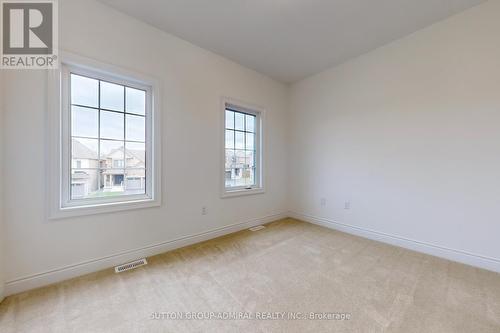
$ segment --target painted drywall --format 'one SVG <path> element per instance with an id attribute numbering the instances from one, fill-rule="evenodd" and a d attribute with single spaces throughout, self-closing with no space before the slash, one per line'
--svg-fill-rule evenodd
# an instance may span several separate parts
<path id="1" fill-rule="evenodd" d="M 286 125 L 283 121 L 286 117 L 287 86 L 140 22 L 95 1 L 64 0 L 60 1 L 60 46 L 66 51 L 158 78 L 162 83 L 163 173 L 163 205 L 159 208 L 146 209 L 58 220 L 47 220 L 46 189 L 47 73 L 43 71 L 5 71 L 5 98 L 4 151 L 5 163 L 4 178 L 7 195 L 5 196 L 6 248 L 10 263 L 6 268 L 7 289 L 25 278 L 38 278 L 37 274 L 52 271 L 120 253 L 196 234 L 249 220 L 272 216 L 286 211 Z M 222 95 L 266 107 L 265 171 L 268 180 L 265 194 L 225 199 L 220 199 L 220 120 Z M 208 215 L 201 216 L 202 205 L 208 207 Z M 9 290 L 19 291 L 24 285 Z"/>
<path id="2" fill-rule="evenodd" d="M 291 209 L 300 216 L 311 216 L 353 227 L 420 241 L 492 258 L 500 258 L 500 249 L 497 241 L 500 191 L 499 119 L 500 115 L 500 47 L 496 32 L 500 30 L 500 4 L 492 1 L 359 58 L 288 87 L 124 15 L 94 1 L 60 0 L 60 44 L 64 50 L 160 78 L 162 85 L 163 169 L 163 206 L 156 208 L 59 220 L 47 220 L 46 189 L 47 73 L 40 71 L 4 71 L 3 122 L 1 129 L 2 187 L 7 195 L 1 198 L 5 228 L 0 235 L 0 247 L 10 259 L 8 266 L 0 264 L 10 292 L 51 282 L 58 278 L 84 272 L 128 256 L 210 237 L 238 228 L 235 223 L 246 221 L 263 221 Z M 219 106 L 221 95 L 264 106 L 267 110 L 266 155 L 266 194 L 220 200 L 219 183 Z M 201 216 L 201 206 L 208 207 L 208 215 Z M 350 210 L 344 210 L 345 201 L 350 201 Z M 97 258 L 103 258 L 98 266 L 92 264 Z"/>
<path id="3" fill-rule="evenodd" d="M 500 269 L 500 223 L 500 64 L 500 1 L 490 1 L 481 5 L 337 67 L 301 81 L 291 86 L 290 109 L 289 184 L 290 208 L 298 215 L 363 232 L 416 241 L 488 259 Z M 345 202 L 350 202 L 350 209 L 345 209 Z"/>
<path id="4" fill-rule="evenodd" d="M 5 266 L 5 249 L 4 242 L 5 234 L 4 230 L 3 217 L 3 193 L 4 189 L 3 178 L 4 161 L 3 156 L 3 135 L 4 131 L 3 124 L 3 100 L 4 102 L 3 93 L 3 73 L 0 69 L 0 303 L 4 297 L 4 288 Z"/>

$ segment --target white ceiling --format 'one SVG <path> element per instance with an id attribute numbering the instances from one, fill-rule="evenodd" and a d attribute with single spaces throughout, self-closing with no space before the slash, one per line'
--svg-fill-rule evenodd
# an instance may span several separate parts
<path id="1" fill-rule="evenodd" d="M 333 66 L 416 31 L 440 20 L 478 4 L 485 0 L 140 0 L 100 0 L 108 5 L 181 38 L 283 82 L 293 82 Z"/>

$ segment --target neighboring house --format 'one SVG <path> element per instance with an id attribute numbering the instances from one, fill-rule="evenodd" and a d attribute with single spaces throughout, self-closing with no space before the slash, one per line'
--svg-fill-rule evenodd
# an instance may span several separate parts
<path id="1" fill-rule="evenodd" d="M 233 154 L 226 154 L 226 165 L 225 178 L 227 183 L 233 180 L 239 180 L 247 178 L 250 178 L 250 173 L 249 169 L 253 166 L 254 155 L 253 151 L 235 150 Z"/>
<path id="2" fill-rule="evenodd" d="M 145 160 L 144 151 L 128 149 L 124 149 L 124 147 L 121 147 L 112 151 L 101 160 L 102 170 L 102 183 L 104 190 L 120 190 L 121 187 L 124 191 L 135 191 L 142 192 L 145 188 Z M 123 168 L 127 168 L 125 174 Z M 124 156 L 124 150 L 125 152 L 125 159 Z"/>
<path id="3" fill-rule="evenodd" d="M 98 188 L 98 179 L 99 175 L 97 170 L 99 166 L 97 152 L 92 150 L 77 140 L 73 140 L 72 149 L 72 171 L 71 192 L 72 198 L 79 198 L 87 196 Z"/>
<path id="4" fill-rule="evenodd" d="M 145 160 L 144 151 L 125 149 L 123 147 L 113 150 L 99 161 L 97 157 L 97 153 L 77 140 L 74 140 L 72 146 L 72 180 L 71 184 L 72 198 L 81 198 L 86 197 L 94 193 L 112 192 L 143 193 L 145 189 Z"/>

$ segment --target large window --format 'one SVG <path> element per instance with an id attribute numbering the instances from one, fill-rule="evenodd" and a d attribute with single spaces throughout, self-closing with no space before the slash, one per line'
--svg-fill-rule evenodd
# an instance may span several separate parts
<path id="1" fill-rule="evenodd" d="M 70 71 L 70 111 L 71 127 L 70 131 L 71 141 L 71 182 L 70 195 L 72 200 L 87 198 L 112 197 L 136 194 L 145 194 L 147 185 L 146 154 L 146 107 L 147 91 L 128 86 L 124 83 L 120 84 L 110 82 L 93 77 L 81 75 Z"/>
<path id="2" fill-rule="evenodd" d="M 236 104 L 224 102 L 224 134 L 225 138 L 224 143 L 224 191 L 223 195 L 252 193 L 258 191 L 262 191 L 262 152 L 261 145 L 262 111 L 256 110 Z"/>
<path id="3" fill-rule="evenodd" d="M 153 85 L 154 80 L 147 81 L 116 69 L 116 74 L 102 64 L 92 63 L 97 68 L 91 68 L 87 63 L 81 64 L 63 64 L 59 79 L 60 93 L 60 118 L 54 118 L 54 126 L 60 134 L 58 155 L 60 159 L 60 164 L 52 164 L 51 167 L 58 170 L 59 197 L 55 215 L 77 214 L 74 208 L 82 208 L 91 213 L 136 207 L 146 207 L 158 202 L 160 194 L 158 132 L 158 125 L 154 123 L 158 119 L 153 93 L 156 89 Z M 67 213 L 68 208 L 74 213 Z"/>

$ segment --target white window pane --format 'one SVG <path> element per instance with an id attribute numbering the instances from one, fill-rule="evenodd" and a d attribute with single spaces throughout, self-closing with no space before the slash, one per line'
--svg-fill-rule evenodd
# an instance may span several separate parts
<path id="1" fill-rule="evenodd" d="M 71 135 L 85 137 L 98 138 L 98 110 L 96 109 L 87 108 L 75 106 L 72 106 L 71 121 Z"/>
<path id="2" fill-rule="evenodd" d="M 124 86 L 102 81 L 101 80 L 100 86 L 101 84 L 100 107 L 101 108 L 119 111 L 124 111 Z"/>
<path id="3" fill-rule="evenodd" d="M 127 194 L 125 191 L 125 171 L 122 169 L 101 169 L 101 186 L 102 188 L 99 193 L 96 194 L 96 197 L 110 197 L 123 195 Z"/>
<path id="4" fill-rule="evenodd" d="M 238 149 L 245 149 L 245 136 L 243 132 L 235 132 L 235 148 Z"/>
<path id="5" fill-rule="evenodd" d="M 255 185 L 255 169 L 250 168 L 243 170 L 243 177 L 245 180 L 245 185 L 247 186 L 251 186 Z"/>
<path id="6" fill-rule="evenodd" d="M 225 183 L 226 187 L 240 187 L 255 186 L 255 170 L 251 168 L 231 168 L 225 170 Z"/>
<path id="7" fill-rule="evenodd" d="M 239 186 L 239 181 L 241 178 L 241 173 L 242 169 L 241 168 L 233 167 L 234 168 L 226 169 L 226 180 L 230 180 L 230 185 L 233 186 Z"/>
<path id="8" fill-rule="evenodd" d="M 255 125 L 256 117 L 251 115 L 245 115 L 245 119 L 246 129 L 244 129 L 248 132 L 255 132 Z"/>
<path id="9" fill-rule="evenodd" d="M 235 168 L 237 169 L 233 169 L 232 172 L 234 182 L 234 186 L 240 187 L 241 186 L 246 186 L 246 180 L 244 176 L 244 169 L 240 168 Z"/>
<path id="10" fill-rule="evenodd" d="M 231 187 L 235 186 L 235 183 L 233 178 L 232 177 L 232 170 L 230 169 L 226 169 L 225 172 L 225 186 L 227 187 Z"/>
<path id="11" fill-rule="evenodd" d="M 241 113 L 236 112 L 235 115 L 235 129 L 238 130 L 244 131 L 245 127 L 245 115 Z"/>
<path id="12" fill-rule="evenodd" d="M 72 163 L 72 168 L 99 168 L 98 157 L 98 139 L 91 139 L 73 138 L 71 147 Z"/>
<path id="13" fill-rule="evenodd" d="M 111 139 L 124 140 L 124 114 L 114 112 L 102 111 L 100 113 L 101 117 L 100 128 L 100 132 L 101 138 L 107 139 Z"/>
<path id="14" fill-rule="evenodd" d="M 125 176 L 125 194 L 144 194 L 146 187 L 146 169 L 127 169 Z"/>
<path id="15" fill-rule="evenodd" d="M 226 130 L 225 133 L 225 148 L 230 149 L 234 149 L 234 134 L 235 132 L 231 130 Z"/>
<path id="16" fill-rule="evenodd" d="M 71 103 L 81 105 L 92 107 L 98 107 L 98 80 L 93 79 L 81 76 L 75 74 L 71 74 Z"/>
<path id="17" fill-rule="evenodd" d="M 228 169 L 232 168 L 234 167 L 235 159 L 235 154 L 234 150 L 230 149 L 226 149 L 225 152 L 225 168 Z"/>
<path id="18" fill-rule="evenodd" d="M 125 167 L 124 160 L 122 159 L 113 159 L 111 165 L 112 163 L 112 168 L 117 168 L 115 169 L 123 168 Z"/>
<path id="19" fill-rule="evenodd" d="M 235 159 L 233 168 L 243 168 L 245 164 L 245 151 L 243 150 L 235 150 Z"/>
<path id="20" fill-rule="evenodd" d="M 251 168 L 255 166 L 255 156 L 254 151 L 247 151 L 249 150 L 245 151 L 245 164 L 246 166 Z"/>
<path id="21" fill-rule="evenodd" d="M 117 165 L 122 165 L 123 169 L 124 157 L 124 142 L 120 141 L 100 140 L 100 161 L 101 159 L 100 167 L 108 169 L 109 168 L 116 168 Z"/>
<path id="22" fill-rule="evenodd" d="M 127 113 L 126 118 L 126 140 L 134 141 L 138 141 L 145 142 L 145 117 L 129 115 Z"/>
<path id="23" fill-rule="evenodd" d="M 146 103 L 146 91 L 126 87 L 126 112 L 131 113 L 139 114 L 141 115 L 145 115 Z"/>
<path id="24" fill-rule="evenodd" d="M 226 110 L 225 113 L 225 127 L 229 129 L 234 129 L 234 112 L 232 111 Z"/>
<path id="25" fill-rule="evenodd" d="M 71 195 L 71 199 L 82 199 L 92 197 L 96 195 L 99 191 L 98 184 L 99 170 L 90 170 L 86 169 L 82 170 L 75 169 L 71 171 L 71 190 L 70 188 Z"/>
<path id="26" fill-rule="evenodd" d="M 235 181 L 236 186 L 248 186 L 253 185 L 252 180 L 253 177 L 250 169 L 246 168 L 241 168 L 243 169 L 239 169 L 239 174 Z"/>
<path id="27" fill-rule="evenodd" d="M 252 133 L 245 133 L 246 135 L 246 149 L 249 150 L 253 150 L 255 146 L 255 135 Z"/>
<path id="28" fill-rule="evenodd" d="M 126 149 L 125 150 L 126 168 L 145 168 L 146 164 L 146 149 L 144 143 L 140 143 L 126 142 L 125 145 Z"/>

